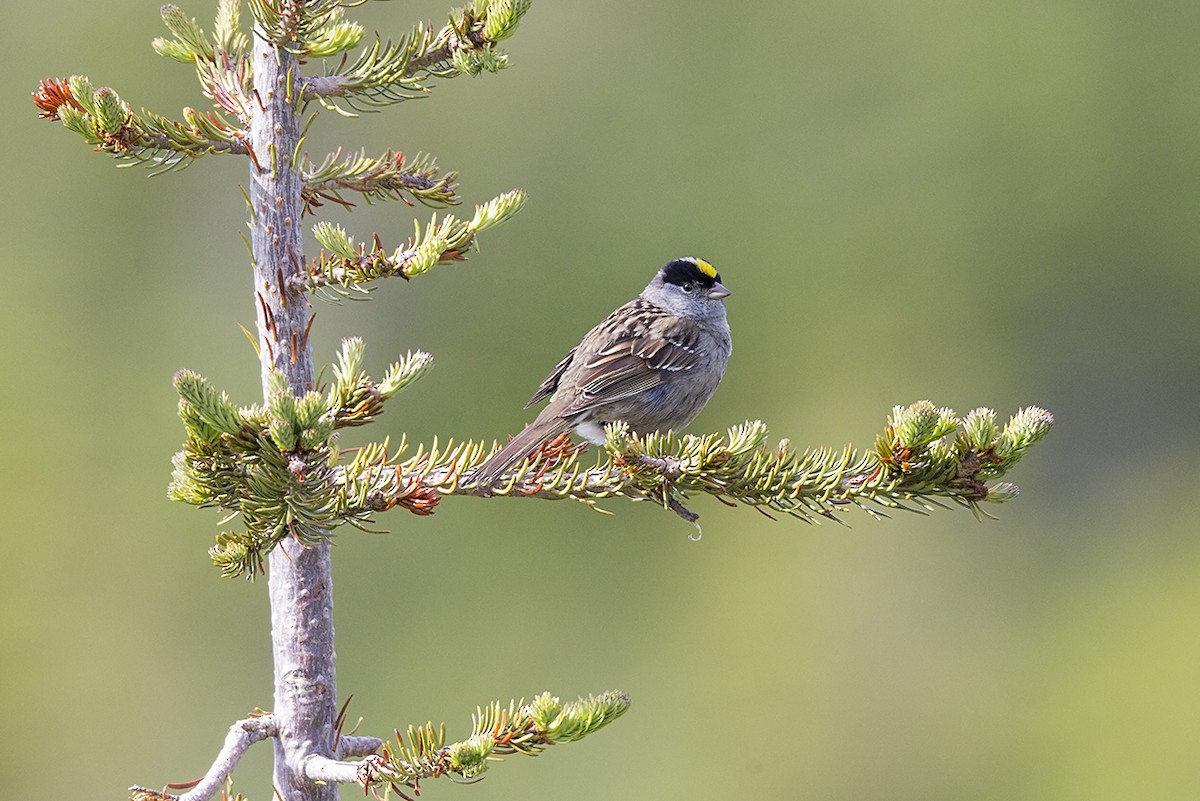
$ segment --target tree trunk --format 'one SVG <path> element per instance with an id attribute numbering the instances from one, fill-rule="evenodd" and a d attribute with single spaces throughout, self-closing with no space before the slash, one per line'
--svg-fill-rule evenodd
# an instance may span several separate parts
<path id="1" fill-rule="evenodd" d="M 313 388 L 314 370 L 306 335 L 312 312 L 305 294 L 290 289 L 288 279 L 304 265 L 301 230 L 301 179 L 295 157 L 299 135 L 299 104 L 288 83 L 298 75 L 295 56 L 274 48 L 256 31 L 253 55 L 255 98 L 250 136 L 256 163 L 252 163 L 250 181 L 252 251 L 254 259 L 254 288 L 264 392 L 272 369 L 282 371 L 296 396 Z M 315 754 L 332 757 L 336 694 L 330 546 L 327 542 L 309 547 L 288 539 L 271 552 L 268 565 L 274 664 L 274 709 L 279 731 L 275 744 L 274 784 L 284 801 L 337 801 L 336 785 L 314 785 L 304 774 L 304 760 Z"/>

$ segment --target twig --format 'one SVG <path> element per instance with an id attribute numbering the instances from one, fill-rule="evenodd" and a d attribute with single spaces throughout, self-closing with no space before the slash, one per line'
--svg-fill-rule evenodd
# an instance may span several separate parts
<path id="1" fill-rule="evenodd" d="M 222 787 L 250 746 L 265 739 L 276 736 L 278 729 L 274 716 L 268 715 L 240 720 L 231 726 L 222 748 L 206 774 L 192 789 L 180 796 L 172 796 L 165 793 L 138 786 L 130 787 L 131 798 L 148 798 L 177 799 L 181 801 L 207 801 Z"/>
<path id="2" fill-rule="evenodd" d="M 300 84 L 303 100 L 307 102 L 324 97 L 336 97 L 351 94 L 360 88 L 352 85 L 352 79 L 348 76 L 335 75 L 321 76 L 302 77 Z M 453 57 L 455 50 L 463 47 L 463 41 L 449 40 L 440 46 L 412 59 L 393 77 L 392 84 L 411 79 L 419 73 L 443 62 L 447 62 Z M 490 43 L 477 31 L 468 31 L 466 37 L 471 49 L 480 49 Z"/>
<path id="3" fill-rule="evenodd" d="M 375 774 L 387 761 L 382 755 L 369 754 L 362 762 L 341 761 L 317 755 L 312 756 L 304 762 L 304 773 L 311 780 L 316 782 L 349 784 L 351 783 L 364 784 L 364 777 Z M 383 741 L 376 740 L 381 746 Z M 375 739 L 373 738 L 354 738 L 358 739 Z"/>

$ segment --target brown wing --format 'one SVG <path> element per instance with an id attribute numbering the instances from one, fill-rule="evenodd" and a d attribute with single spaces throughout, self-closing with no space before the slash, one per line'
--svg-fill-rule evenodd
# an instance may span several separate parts
<path id="1" fill-rule="evenodd" d="M 670 374 L 695 368 L 699 360 L 695 334 L 675 340 L 668 340 L 647 336 L 645 331 L 634 335 L 625 336 L 615 339 L 586 362 L 573 382 L 580 392 L 564 413 L 575 414 L 627 398 L 662 384 Z"/>
<path id="2" fill-rule="evenodd" d="M 697 343 L 698 332 L 692 331 L 672 339 L 664 339 L 650 328 L 655 320 L 661 321 L 662 309 L 639 297 L 613 312 L 605 321 L 595 327 L 551 372 L 537 390 L 528 405 L 532 405 L 557 392 L 564 378 L 569 376 L 573 391 L 563 398 L 562 408 L 555 411 L 558 417 L 573 417 L 588 410 L 624 399 L 661 384 L 669 374 L 691 369 L 699 363 Z M 600 348 L 581 365 L 574 363 L 579 349 L 601 331 L 609 335 L 608 343 Z"/>

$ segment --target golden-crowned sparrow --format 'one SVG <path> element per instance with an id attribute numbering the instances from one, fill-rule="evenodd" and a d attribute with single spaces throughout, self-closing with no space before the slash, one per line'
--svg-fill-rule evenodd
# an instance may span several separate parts
<path id="1" fill-rule="evenodd" d="M 638 297 L 619 308 L 585 335 L 582 341 L 550 372 L 526 407 L 549 397 L 550 401 L 535 420 L 478 468 L 473 477 L 479 484 L 492 485 L 506 471 L 536 451 L 545 442 L 570 429 L 598 445 L 605 442 L 604 424 L 620 420 L 638 433 L 681 428 L 692 421 L 708 401 L 722 379 L 732 347 L 723 299 L 729 295 L 713 265 L 703 259 L 688 257 L 667 262 Z"/>

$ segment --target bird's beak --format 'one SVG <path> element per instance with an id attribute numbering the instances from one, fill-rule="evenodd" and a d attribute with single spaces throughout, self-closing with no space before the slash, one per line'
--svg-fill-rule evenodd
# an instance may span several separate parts
<path id="1" fill-rule="evenodd" d="M 722 283 L 715 283 L 713 287 L 706 293 L 705 297 L 711 300 L 720 300 L 730 295 L 731 291 L 726 288 Z"/>

